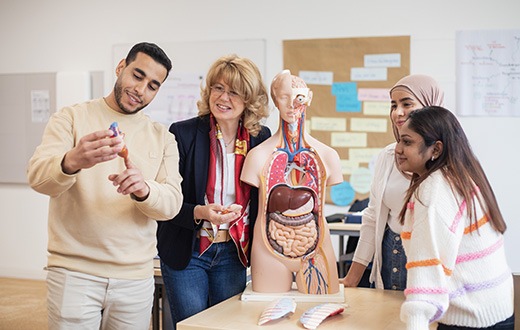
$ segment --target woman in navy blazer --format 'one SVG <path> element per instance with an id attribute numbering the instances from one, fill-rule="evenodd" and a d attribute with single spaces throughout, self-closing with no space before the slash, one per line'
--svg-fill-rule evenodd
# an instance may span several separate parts
<path id="1" fill-rule="evenodd" d="M 271 136 L 271 131 L 260 123 L 268 116 L 268 95 L 258 68 L 252 61 L 233 55 L 221 57 L 213 64 L 208 73 L 205 85 L 201 91 L 201 100 L 197 103 L 199 110 L 198 116 L 184 121 L 173 123 L 169 131 L 175 135 L 179 151 L 179 170 L 182 177 L 183 204 L 178 215 L 170 221 L 158 222 L 157 245 L 161 262 L 161 269 L 174 324 L 209 307 L 244 291 L 246 283 L 246 269 L 249 263 L 250 244 L 258 207 L 258 190 L 240 181 L 242 165 L 248 151 Z"/>

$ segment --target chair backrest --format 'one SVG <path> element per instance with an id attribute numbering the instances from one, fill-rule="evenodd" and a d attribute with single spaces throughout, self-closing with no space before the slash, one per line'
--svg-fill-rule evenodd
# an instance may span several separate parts
<path id="1" fill-rule="evenodd" d="M 360 200 L 356 199 L 349 208 L 349 212 L 358 212 L 363 210 L 368 206 L 369 198 L 364 198 L 366 199 Z"/>

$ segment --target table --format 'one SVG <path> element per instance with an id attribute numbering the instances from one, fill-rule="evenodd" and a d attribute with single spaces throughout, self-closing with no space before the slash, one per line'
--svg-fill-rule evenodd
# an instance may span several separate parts
<path id="1" fill-rule="evenodd" d="M 155 270 L 155 288 L 154 301 L 152 313 L 152 330 L 167 329 L 171 329 L 172 320 L 169 312 L 165 313 L 163 311 L 169 311 L 169 307 L 159 266 L 157 263 Z M 339 255 L 338 257 L 339 265 L 339 274 L 342 278 L 345 274 L 345 268 L 344 263 L 339 260 L 343 252 L 344 236 L 359 236 L 359 231 L 362 224 L 354 223 L 328 223 L 329 230 L 331 235 L 339 235 L 339 247 L 338 251 Z M 162 317 L 160 312 L 161 308 L 163 312 Z"/>
<path id="2" fill-rule="evenodd" d="M 359 236 L 361 225 L 360 223 L 343 223 L 340 222 L 336 223 L 328 223 L 329 230 L 331 235 L 339 235 L 338 261 L 339 269 L 339 276 L 344 278 L 345 274 L 345 267 L 344 263 L 341 258 L 343 254 L 344 246 L 344 236 Z"/>
<path id="3" fill-rule="evenodd" d="M 331 234 L 334 234 L 343 236 L 347 235 L 348 236 L 359 236 L 359 232 L 361 227 L 361 223 L 344 223 L 338 222 L 336 223 L 328 223 L 329 230 Z"/>
<path id="4" fill-rule="evenodd" d="M 346 310 L 341 314 L 326 318 L 319 326 L 318 330 L 335 329 L 364 329 L 393 330 L 406 329 L 405 324 L 401 322 L 399 317 L 401 304 L 404 300 L 404 295 L 402 291 L 383 290 L 364 288 L 344 288 Z M 308 309 L 320 303 L 298 302 L 295 313 L 288 317 L 270 322 L 262 326 L 257 325 L 259 317 L 269 302 L 241 301 L 239 294 L 202 312 L 182 321 L 177 324 L 177 330 L 224 329 L 270 329 L 305 329 L 299 321 L 300 316 Z"/>

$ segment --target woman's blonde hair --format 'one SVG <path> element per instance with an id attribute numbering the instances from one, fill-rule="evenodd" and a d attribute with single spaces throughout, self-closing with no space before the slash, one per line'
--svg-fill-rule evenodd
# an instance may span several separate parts
<path id="1" fill-rule="evenodd" d="M 204 83 L 201 87 L 201 98 L 197 103 L 199 111 L 197 116 L 203 116 L 210 113 L 209 102 L 211 91 L 211 87 L 222 80 L 234 91 L 239 94 L 245 105 L 245 109 L 242 115 L 243 125 L 252 136 L 257 136 L 261 129 L 262 120 L 266 118 L 269 114 L 268 101 L 268 95 L 259 70 L 255 64 L 251 60 L 232 54 L 220 58 L 213 64 L 209 70 Z"/>

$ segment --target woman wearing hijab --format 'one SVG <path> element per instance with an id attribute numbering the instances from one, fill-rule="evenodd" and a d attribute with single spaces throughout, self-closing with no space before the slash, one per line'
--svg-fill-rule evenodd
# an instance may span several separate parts
<path id="1" fill-rule="evenodd" d="M 251 60 L 233 55 L 220 57 L 210 68 L 201 91 L 201 99 L 197 103 L 199 110 L 198 116 L 187 120 L 173 123 L 169 131 L 175 135 L 179 151 L 179 171 L 182 177 L 183 204 L 178 215 L 170 221 L 159 223 L 157 235 L 162 274 L 174 324 L 243 291 L 246 285 L 246 268 L 249 263 L 249 247 L 258 205 L 258 191 L 239 180 L 245 158 L 249 150 L 271 136 L 270 130 L 260 123 L 268 116 L 268 95 L 259 70 Z"/>
<path id="2" fill-rule="evenodd" d="M 397 168 L 395 158 L 395 149 L 396 143 L 394 142 L 383 149 L 378 156 L 375 166 L 368 207 L 363 212 L 360 236 L 354 255 L 352 264 L 346 276 L 342 281 L 345 287 L 357 287 L 369 263 L 373 262 L 370 277 L 371 286 L 382 289 L 399 290 L 404 290 L 406 286 L 406 258 L 402 245 L 400 235 L 402 228 L 399 219 L 399 214 L 404 204 L 406 191 L 409 186 L 411 177 L 409 173 L 402 172 Z M 390 116 L 396 141 L 398 141 L 399 131 L 407 119 L 410 112 L 427 106 L 443 106 L 444 94 L 434 79 L 428 76 L 415 74 L 407 76 L 398 81 L 390 90 L 391 104 Z"/>

